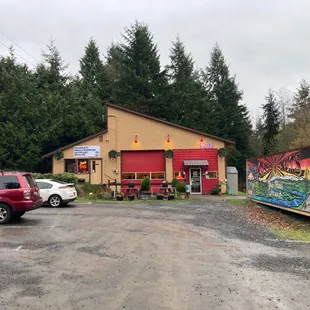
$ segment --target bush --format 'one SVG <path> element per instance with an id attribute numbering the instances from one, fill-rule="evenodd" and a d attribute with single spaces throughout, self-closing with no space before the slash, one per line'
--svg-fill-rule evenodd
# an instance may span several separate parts
<path id="1" fill-rule="evenodd" d="M 172 183 L 172 187 L 176 188 L 176 187 L 178 183 L 179 182 L 177 178 L 173 178 Z"/>
<path id="2" fill-rule="evenodd" d="M 181 193 L 185 193 L 186 191 L 186 184 L 183 182 L 179 182 L 176 184 L 176 188 L 177 192 Z"/>
<path id="3" fill-rule="evenodd" d="M 221 192 L 221 185 L 219 184 L 215 186 L 211 189 L 210 195 L 211 194 L 212 195 L 219 195 Z"/>
<path id="4" fill-rule="evenodd" d="M 150 191 L 150 178 L 148 177 L 144 177 L 146 178 L 143 178 L 141 185 L 141 191 L 147 192 Z"/>
<path id="5" fill-rule="evenodd" d="M 56 174 L 46 173 L 47 174 L 34 173 L 33 175 L 35 179 L 53 179 L 69 183 L 75 183 L 77 180 L 76 175 L 73 173 L 60 173 Z"/>

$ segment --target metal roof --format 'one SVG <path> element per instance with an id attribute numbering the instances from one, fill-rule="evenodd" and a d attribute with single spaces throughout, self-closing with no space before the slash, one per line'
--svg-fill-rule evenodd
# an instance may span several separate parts
<path id="1" fill-rule="evenodd" d="M 227 169 L 227 173 L 232 174 L 238 174 L 238 172 L 236 168 L 237 167 L 232 167 L 228 166 Z"/>
<path id="2" fill-rule="evenodd" d="M 209 164 L 207 160 L 184 160 L 184 165 L 187 166 L 208 166 Z"/>

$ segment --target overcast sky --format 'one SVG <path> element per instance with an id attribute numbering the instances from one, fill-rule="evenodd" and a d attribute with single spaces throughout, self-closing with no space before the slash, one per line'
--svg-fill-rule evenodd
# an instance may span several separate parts
<path id="1" fill-rule="evenodd" d="M 137 19 L 148 24 L 159 48 L 163 66 L 167 63 L 172 40 L 178 35 L 185 44 L 187 51 L 192 53 L 198 67 L 203 67 L 209 62 L 209 55 L 213 45 L 218 42 L 223 51 L 232 73 L 235 74 L 240 87 L 244 92 L 244 100 L 253 115 L 257 114 L 258 108 L 263 102 L 269 88 L 277 89 L 284 87 L 294 89 L 302 78 L 310 80 L 310 0 L 259 0 L 158 0 L 154 1 L 142 0 L 35 0 L 0 0 L 0 55 L 7 55 L 6 46 L 13 44 L 3 33 L 18 44 L 36 59 L 41 60 L 41 52 L 53 36 L 64 60 L 69 64 L 71 72 L 75 74 L 78 70 L 79 58 L 83 55 L 84 47 L 91 37 L 95 38 L 103 54 L 112 41 L 119 41 L 124 28 Z M 15 45 L 15 51 L 35 65 L 36 61 Z"/>

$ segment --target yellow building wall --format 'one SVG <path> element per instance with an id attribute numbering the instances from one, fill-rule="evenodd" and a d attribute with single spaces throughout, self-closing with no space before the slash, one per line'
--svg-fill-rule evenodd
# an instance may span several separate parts
<path id="1" fill-rule="evenodd" d="M 162 123 L 109 106 L 108 105 L 107 112 L 108 132 L 103 134 L 103 142 L 99 142 L 99 136 L 95 137 L 76 145 L 87 146 L 100 145 L 100 156 L 102 159 L 102 175 L 103 183 L 107 183 L 114 180 L 120 181 L 121 161 L 119 156 L 116 160 L 108 159 L 108 152 L 113 149 L 117 151 L 126 150 L 146 150 L 169 149 L 199 149 L 201 136 L 195 133 Z M 226 167 L 224 158 L 219 158 L 219 165 L 218 169 L 220 182 L 224 182 L 226 175 L 225 171 Z M 225 142 L 206 136 L 202 136 L 205 142 L 213 142 L 213 147 L 218 149 L 225 147 Z M 64 160 L 57 161 L 53 158 L 53 173 L 60 173 L 64 172 Z M 172 159 L 166 159 L 166 175 L 167 181 L 171 181 L 173 177 L 172 164 Z M 73 158 L 73 147 L 63 150 L 65 159 Z M 170 143 L 166 142 L 169 134 Z M 137 135 L 137 143 L 134 142 Z"/>

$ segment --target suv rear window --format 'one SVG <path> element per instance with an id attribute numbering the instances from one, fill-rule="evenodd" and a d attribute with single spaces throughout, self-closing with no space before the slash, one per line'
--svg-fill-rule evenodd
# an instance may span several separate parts
<path id="1" fill-rule="evenodd" d="M 1 177 L 0 175 L 0 190 L 7 189 L 18 189 L 20 188 L 20 184 L 17 176 L 6 176 L 2 175 Z"/>
<path id="2" fill-rule="evenodd" d="M 27 174 L 26 174 L 23 176 L 26 182 L 29 187 L 32 187 L 36 185 L 36 183 L 33 177 L 31 176 L 33 175 Z"/>

